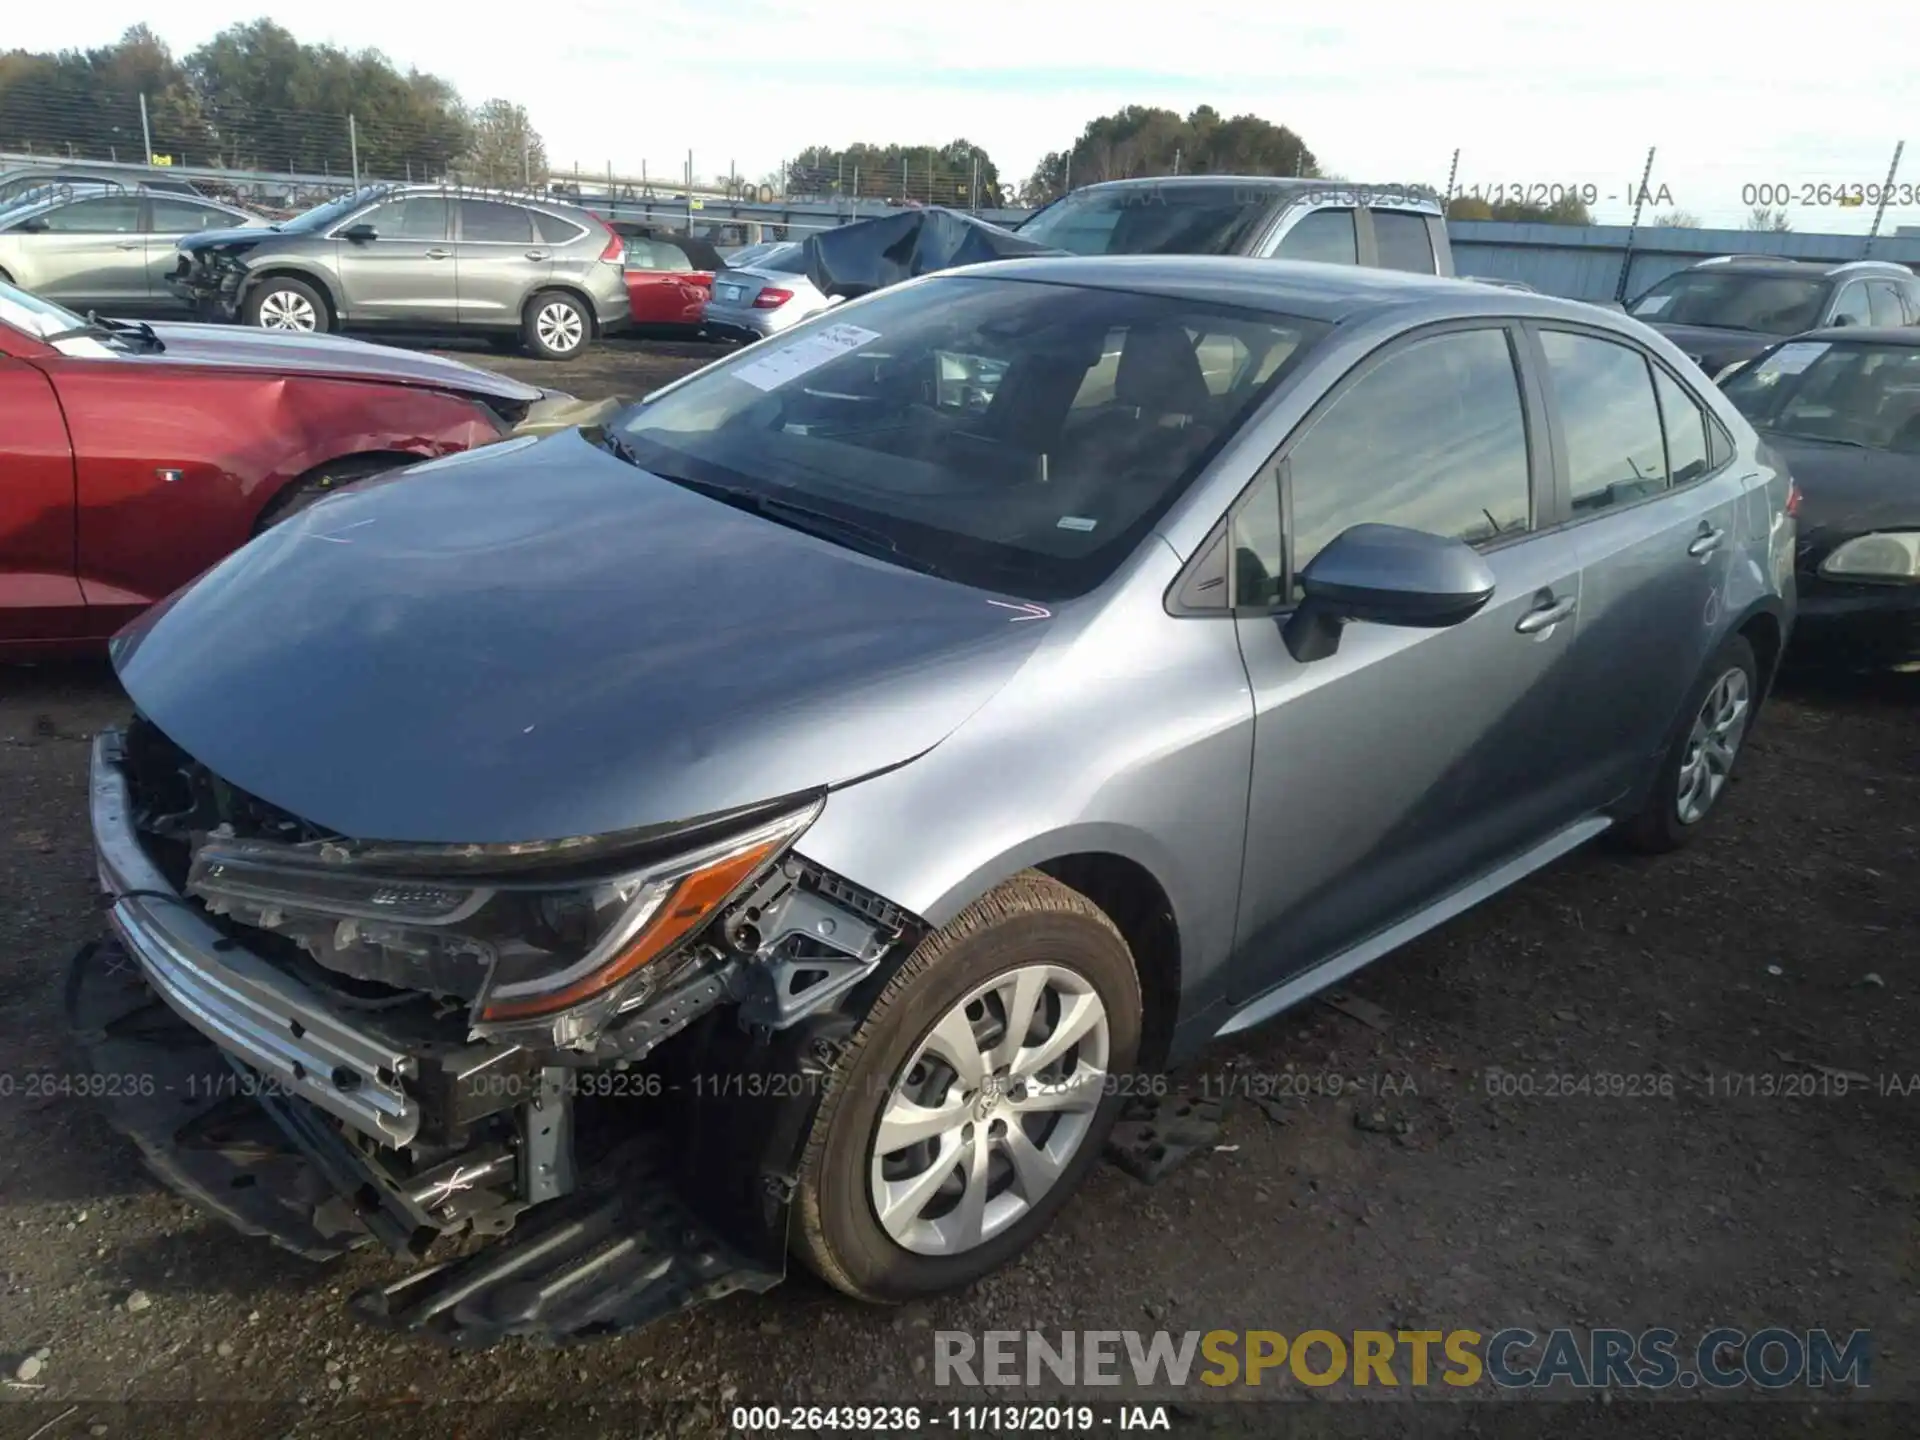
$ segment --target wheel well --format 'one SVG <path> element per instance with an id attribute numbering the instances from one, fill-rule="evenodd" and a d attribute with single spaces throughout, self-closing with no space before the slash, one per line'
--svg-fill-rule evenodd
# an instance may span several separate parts
<path id="1" fill-rule="evenodd" d="M 255 535 L 263 530 L 281 507 L 332 470 L 364 471 L 369 474 L 389 468 L 418 463 L 427 457 L 403 451 L 367 451 L 334 457 L 303 472 L 277 489 L 260 508 L 253 526 Z M 345 478 L 363 478 L 357 474 L 351 474 Z"/>
<path id="2" fill-rule="evenodd" d="M 339 318 L 339 306 L 327 282 L 308 272 L 284 266 L 266 268 L 257 274 L 249 276 L 246 282 L 246 290 L 250 293 L 262 283 L 274 279 L 283 278 L 296 280 L 315 290 L 328 309 L 330 325 L 337 325 Z"/>
<path id="3" fill-rule="evenodd" d="M 1157 1070 L 1166 1060 L 1178 1014 L 1181 989 L 1181 958 L 1178 932 L 1170 902 L 1162 886 L 1146 868 L 1122 856 L 1101 852 L 1060 857 L 1035 867 L 1089 898 L 1113 921 L 1132 952 L 1139 975 L 1143 1007 L 1140 1066 L 1145 1071 Z"/>
<path id="4" fill-rule="evenodd" d="M 574 285 L 563 283 L 544 284 L 528 295 L 521 308 L 523 326 L 534 304 L 541 296 L 554 293 L 563 293 L 576 300 L 580 305 L 587 318 L 591 336 L 598 339 L 600 332 L 600 325 L 593 300 L 584 290 Z"/>

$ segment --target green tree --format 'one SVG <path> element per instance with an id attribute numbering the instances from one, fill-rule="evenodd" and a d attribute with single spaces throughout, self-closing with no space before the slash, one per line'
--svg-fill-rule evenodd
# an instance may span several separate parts
<path id="1" fill-rule="evenodd" d="M 1076 186 L 1105 180 L 1176 174 L 1242 174 L 1322 176 L 1317 160 L 1301 138 L 1289 129 L 1249 113 L 1224 119 L 1212 106 L 1200 106 L 1184 118 L 1170 109 L 1135 105 L 1091 120 L 1069 150 L 1046 154 L 1019 192 L 1022 204 L 1044 204 Z"/>
<path id="2" fill-rule="evenodd" d="M 543 140 L 533 127 L 524 106 L 497 97 L 484 103 L 472 116 L 470 145 L 455 167 L 463 182 L 499 187 L 544 186 L 549 179 L 549 166 Z"/>
<path id="3" fill-rule="evenodd" d="M 811 145 L 787 163 L 787 190 L 795 196 L 847 196 L 967 208 L 972 202 L 977 177 L 979 204 L 989 208 L 1005 203 L 999 171 L 986 151 L 962 137 L 939 146 L 858 143 L 842 148 Z"/>

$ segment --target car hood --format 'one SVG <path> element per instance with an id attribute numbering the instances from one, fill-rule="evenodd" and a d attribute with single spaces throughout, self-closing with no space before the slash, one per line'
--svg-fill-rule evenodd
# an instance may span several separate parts
<path id="1" fill-rule="evenodd" d="M 530 404 L 545 392 L 523 382 L 446 357 L 325 334 L 269 331 L 248 326 L 158 323 L 152 327 L 165 346 L 164 352 L 135 357 L 144 364 L 234 367 L 406 384 Z"/>
<path id="2" fill-rule="evenodd" d="M 274 228 L 274 222 L 264 222 L 257 226 L 234 227 L 202 230 L 180 236 L 175 242 L 176 252 L 192 254 L 205 250 L 228 248 L 240 251 L 250 249 L 264 242 L 278 238 L 293 240 L 310 237 L 292 235 Z"/>
<path id="3" fill-rule="evenodd" d="M 1045 612 L 870 558 L 726 505 L 635 469 L 572 429 L 538 440 L 510 440 L 348 487 L 250 543 L 123 630 L 111 647 L 121 682 L 143 715 L 222 779 L 311 822 L 357 840 L 455 844 L 531 842 L 671 825 L 859 778 L 913 759 L 941 741 L 1012 677 L 1048 627 Z"/>
<path id="4" fill-rule="evenodd" d="M 1809 441 L 1764 430 L 1766 442 L 1781 454 L 1802 494 L 1799 523 L 1801 542 L 1810 556 L 1852 536 L 1871 531 L 1893 529 L 1920 529 L 1920 455 Z"/>
<path id="5" fill-rule="evenodd" d="M 1706 326 L 1663 324 L 1656 321 L 1644 321 L 1652 326 L 1710 373 L 1718 367 L 1751 357 L 1784 337 L 1776 335 Z"/>

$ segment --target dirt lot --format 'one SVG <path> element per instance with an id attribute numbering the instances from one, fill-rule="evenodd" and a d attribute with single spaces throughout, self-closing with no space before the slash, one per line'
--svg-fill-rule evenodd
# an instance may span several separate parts
<path id="1" fill-rule="evenodd" d="M 1920 922 L 1920 678 L 1786 692 L 1771 708 L 1711 829 L 1691 851 L 1653 863 L 1590 848 L 1363 973 L 1345 1010 L 1317 1003 L 1217 1050 L 1180 1082 L 1231 1096 L 1220 1146 L 1153 1188 L 1106 1166 L 1027 1260 L 962 1297 L 905 1312 L 866 1311 L 797 1278 L 762 1298 L 732 1298 L 637 1336 L 553 1353 L 517 1346 L 465 1356 L 367 1331 L 338 1308 L 352 1287 L 393 1270 L 376 1256 L 322 1270 L 216 1227 L 158 1188 L 84 1100 L 27 1094 L 29 1075 L 61 1069 L 60 998 L 65 961 L 99 926 L 84 814 L 86 738 L 126 710 L 104 665 L 0 669 L 0 1307 L 0 1376 L 44 1347 L 0 1404 L 0 1437 L 150 1434 L 190 1425 L 198 1434 L 423 1433 L 430 1401 L 505 1402 L 537 1408 L 470 1408 L 438 1434 L 724 1432 L 733 1404 L 1006 1401 L 1010 1392 L 933 1388 L 934 1330 L 1433 1328 L 1668 1326 L 1687 1338 L 1715 1325 L 1874 1331 L 1871 1398 L 1920 1400 L 1920 1012 L 1911 957 Z M 568 367 L 493 361 L 584 394 L 643 392 L 712 350 L 625 344 Z M 1619 1407 L 1554 1406 L 1553 1433 L 1705 1434 L 1699 1404 L 1658 1407 L 1625 1428 Z M 1914 1409 L 1831 1395 L 1819 1418 L 1795 1412 L 1796 1433 L 1918 1433 Z M 1294 1405 L 1288 1419 L 1343 1414 L 1347 1433 L 1405 1433 L 1404 1407 Z M 1196 1386 L 1178 1397 L 1177 1424 L 1213 1429 L 1245 1411 Z M 1787 1417 L 1785 1406 L 1718 1404 L 1712 1428 L 1752 1433 Z M 1489 1412 L 1456 1405 L 1420 1407 L 1426 1433 L 1463 1433 Z M 1285 1383 L 1293 1401 L 1353 1395 Z M 1765 1094 L 1776 1075 L 1818 1093 Z M 194 1413 L 128 1402 L 194 1402 Z"/>

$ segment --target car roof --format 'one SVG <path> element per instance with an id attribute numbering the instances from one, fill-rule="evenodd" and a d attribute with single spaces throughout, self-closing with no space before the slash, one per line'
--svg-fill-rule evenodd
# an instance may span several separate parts
<path id="1" fill-rule="evenodd" d="M 1003 260 L 945 273 L 1126 290 L 1336 323 L 1417 303 L 1442 303 L 1462 314 L 1558 316 L 1590 323 L 1596 314 L 1613 315 L 1593 305 L 1475 281 L 1351 265 L 1231 256 L 1041 256 Z"/>
<path id="2" fill-rule="evenodd" d="M 1249 191 L 1265 192 L 1275 199 L 1317 197 L 1351 194 L 1393 198 L 1396 206 L 1412 205 L 1440 211 L 1439 195 L 1428 186 L 1388 184 L 1340 179 L 1283 177 L 1210 173 L 1136 178 L 1094 182 L 1075 188 L 1069 195 L 1159 188 L 1230 189 L 1243 194 Z"/>
<path id="3" fill-rule="evenodd" d="M 1827 278 L 1847 273 L 1895 278 L 1912 278 L 1914 273 L 1909 267 L 1890 261 L 1859 260 L 1846 262 L 1811 261 L 1771 255 L 1729 255 L 1706 258 L 1686 267 L 1689 272 L 1707 269 L 1735 271 L 1744 274 L 1778 277 Z"/>

